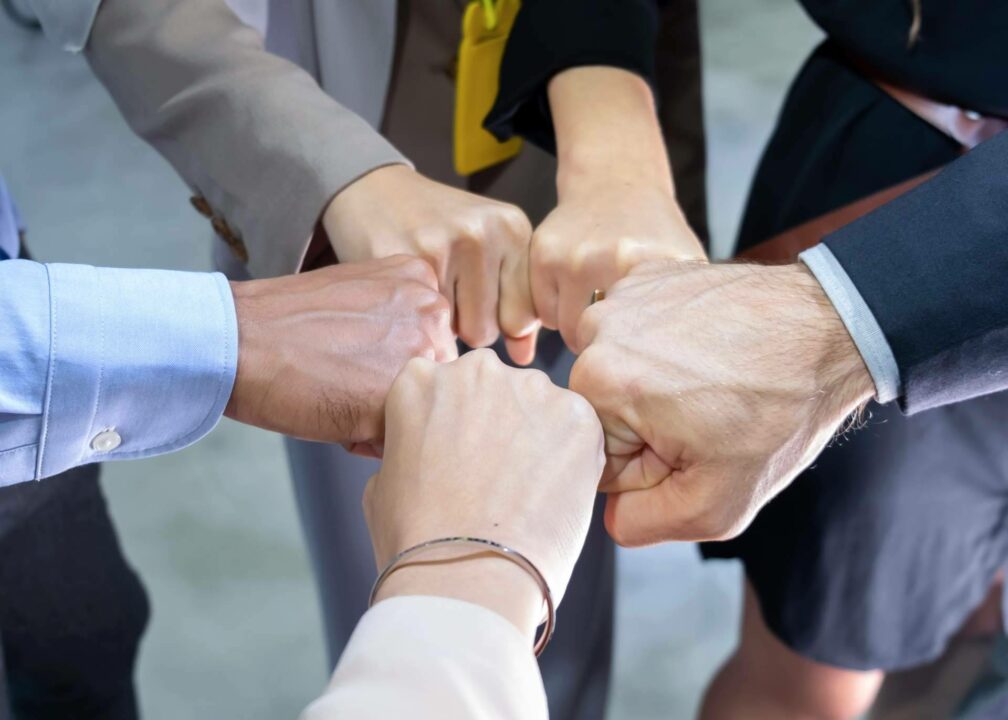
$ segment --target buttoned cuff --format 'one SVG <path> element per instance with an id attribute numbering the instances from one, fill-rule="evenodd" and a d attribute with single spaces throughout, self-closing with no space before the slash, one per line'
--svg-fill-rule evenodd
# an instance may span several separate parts
<path id="1" fill-rule="evenodd" d="M 876 390 L 876 400 L 881 403 L 891 402 L 900 396 L 901 383 L 899 369 L 891 348 L 877 320 L 846 272 L 826 245 L 820 244 L 801 253 L 799 257 L 817 279 L 839 315 L 860 353 L 872 377 Z"/>
<path id="2" fill-rule="evenodd" d="M 50 357 L 37 462 L 36 478 L 49 477 L 74 466 L 99 461 L 147 457 L 180 449 L 200 439 L 216 425 L 225 409 L 233 387 L 237 362 L 237 324 L 230 286 L 222 275 L 151 270 L 126 270 L 55 264 L 47 266 L 50 302 Z"/>
<path id="3" fill-rule="evenodd" d="M 37 16 L 47 37 L 58 44 L 63 50 L 77 52 L 84 50 L 102 0 L 29 0 L 29 5 Z"/>

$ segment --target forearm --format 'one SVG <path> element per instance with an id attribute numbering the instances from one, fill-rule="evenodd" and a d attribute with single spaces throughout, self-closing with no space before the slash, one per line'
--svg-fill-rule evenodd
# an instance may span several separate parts
<path id="1" fill-rule="evenodd" d="M 561 196 L 570 185 L 586 181 L 603 179 L 614 184 L 629 182 L 644 183 L 673 193 L 672 175 L 650 87 L 641 77 L 631 72 L 609 67 L 594 66 L 574 68 L 556 75 L 549 83 L 548 92 L 556 136 L 558 165 L 558 186 Z"/>
<path id="2" fill-rule="evenodd" d="M 324 720 L 346 718 L 383 720 L 395 717 L 427 719 L 491 717 L 503 720 L 546 720 L 548 715 L 545 694 L 537 665 L 527 640 L 499 615 L 473 603 L 430 596 L 397 596 L 370 609 L 359 622 L 324 693 L 305 710 L 301 720 Z"/>
<path id="3" fill-rule="evenodd" d="M 253 276 L 267 277 L 297 271 L 309 240 L 327 204 L 342 188 L 376 167 L 407 161 L 365 122 L 327 96 L 307 73 L 289 62 L 265 52 L 258 34 L 241 23 L 220 0 L 103 0 L 84 53 L 96 74 L 107 88 L 132 128 L 168 159 L 183 178 L 244 241 Z"/>

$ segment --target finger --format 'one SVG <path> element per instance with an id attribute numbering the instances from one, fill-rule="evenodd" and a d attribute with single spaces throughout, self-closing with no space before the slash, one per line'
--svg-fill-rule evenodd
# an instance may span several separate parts
<path id="1" fill-rule="evenodd" d="M 582 350 L 583 346 L 579 344 L 578 331 L 579 322 L 583 314 L 592 304 L 593 292 L 600 287 L 587 280 L 570 281 L 560 289 L 558 309 L 558 326 L 565 343 L 571 351 L 577 353 Z"/>
<path id="2" fill-rule="evenodd" d="M 653 544 L 678 538 L 676 518 L 679 508 L 675 494 L 670 489 L 672 483 L 666 482 L 652 488 L 611 494 L 607 496 L 604 518 L 605 527 L 615 542 L 623 547 L 633 547 Z"/>
<path id="3" fill-rule="evenodd" d="M 608 308 L 604 304 L 605 300 L 601 300 L 592 304 L 581 313 L 577 324 L 575 345 L 578 348 L 577 353 L 583 353 L 594 342 L 598 334 L 602 318 Z"/>
<path id="4" fill-rule="evenodd" d="M 361 457 L 378 459 L 382 459 L 382 450 L 379 444 L 372 442 L 357 442 L 353 443 L 344 443 L 343 447 L 350 453 Z"/>
<path id="5" fill-rule="evenodd" d="M 526 366 L 532 363 L 535 357 L 539 329 L 537 327 L 534 331 L 523 337 L 513 337 L 505 336 L 505 346 L 509 356 L 515 364 L 522 366 Z"/>
<path id="6" fill-rule="evenodd" d="M 652 490 L 637 491 L 607 495 L 604 516 L 604 525 L 608 533 L 617 544 L 624 547 L 637 547 L 660 542 L 666 538 L 664 517 L 658 509 L 659 500 L 650 496 L 659 494 Z"/>
<path id="7" fill-rule="evenodd" d="M 652 488 L 663 482 L 672 475 L 675 468 L 658 455 L 650 446 L 646 446 L 630 454 L 612 454 L 608 456 L 606 470 L 599 488 L 600 492 L 617 493 Z"/>
<path id="8" fill-rule="evenodd" d="M 468 258 L 461 258 L 455 271 L 456 283 L 455 305 L 456 311 L 455 317 L 459 337 L 468 345 L 474 348 L 487 347 L 493 344 L 499 335 L 497 306 L 499 279 L 499 268 L 495 266 L 492 278 L 486 263 L 482 257 L 472 256 Z"/>
<path id="9" fill-rule="evenodd" d="M 531 346 L 534 350 L 534 338 L 540 324 L 532 299 L 529 274 L 529 256 L 526 244 L 515 243 L 512 250 L 504 254 L 499 275 L 499 313 L 498 318 L 500 330 L 505 337 L 516 340 L 531 337 Z M 530 345 L 527 339 L 524 344 L 526 348 Z"/>
<path id="10" fill-rule="evenodd" d="M 428 333 L 433 349 L 433 361 L 440 363 L 450 362 L 458 358 L 458 346 L 456 336 L 451 324 L 451 309 L 445 302 L 444 315 L 434 319 L 429 328 Z"/>
<path id="11" fill-rule="evenodd" d="M 558 313 L 559 291 L 558 281 L 549 263 L 543 261 L 543 254 L 536 251 L 535 239 L 533 239 L 529 263 L 530 293 L 532 298 L 534 311 L 544 327 L 553 330 L 558 329 Z"/>

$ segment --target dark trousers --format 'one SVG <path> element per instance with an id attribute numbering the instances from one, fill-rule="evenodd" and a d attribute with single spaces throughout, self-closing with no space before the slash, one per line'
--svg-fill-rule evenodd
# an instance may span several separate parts
<path id="1" fill-rule="evenodd" d="M 0 488 L 0 641 L 3 650 L 1 668 L 5 669 L 7 702 L 15 720 L 128 720 L 139 717 L 132 679 L 139 643 L 149 615 L 148 601 L 140 580 L 124 559 L 98 480 L 100 467 L 94 464 L 41 481 Z M 0 682 L 0 703 L 6 698 Z"/>

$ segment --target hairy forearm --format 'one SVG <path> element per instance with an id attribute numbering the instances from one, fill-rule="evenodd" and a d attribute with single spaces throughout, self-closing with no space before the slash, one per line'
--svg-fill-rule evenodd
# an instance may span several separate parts
<path id="1" fill-rule="evenodd" d="M 558 185 L 561 195 L 570 187 L 588 178 L 607 177 L 616 182 L 624 179 L 651 183 L 664 190 L 673 191 L 672 176 L 651 90 L 645 81 L 634 73 L 610 67 L 589 66 L 570 69 L 556 75 L 549 83 L 548 96 L 556 134 L 558 164 Z"/>

